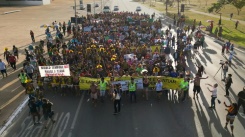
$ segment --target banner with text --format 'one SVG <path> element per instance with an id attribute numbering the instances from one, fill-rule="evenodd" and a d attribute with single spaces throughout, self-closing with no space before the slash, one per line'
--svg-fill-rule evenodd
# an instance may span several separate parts
<path id="1" fill-rule="evenodd" d="M 41 77 L 56 76 L 70 76 L 70 73 L 69 64 L 65 64 L 67 65 L 62 65 L 46 66 L 39 66 L 39 70 Z"/>
<path id="2" fill-rule="evenodd" d="M 149 87 L 150 87 L 154 88 L 157 82 L 157 79 L 159 79 L 161 80 L 163 84 L 163 88 L 168 89 L 178 89 L 181 81 L 184 79 L 182 78 L 175 78 L 160 76 L 150 76 L 148 77 L 149 81 Z M 99 83 L 100 79 L 87 77 L 80 77 L 79 82 L 79 86 L 81 90 L 87 90 L 89 89 L 92 82 L 94 82 Z M 116 81 L 112 82 L 112 84 L 116 84 L 120 83 L 123 91 L 128 90 L 128 82 L 130 81 L 131 77 L 115 77 L 114 80 Z M 137 89 L 143 89 L 143 82 L 142 77 L 138 77 L 134 78 L 134 80 L 137 84 Z M 104 80 L 108 82 L 110 81 L 110 78 L 108 77 L 107 76 Z"/>

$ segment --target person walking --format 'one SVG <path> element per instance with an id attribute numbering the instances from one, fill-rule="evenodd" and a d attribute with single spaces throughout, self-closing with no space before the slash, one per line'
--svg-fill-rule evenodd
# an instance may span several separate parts
<path id="1" fill-rule="evenodd" d="M 211 108 L 215 109 L 215 100 L 217 97 L 217 90 L 218 84 L 217 83 L 212 86 L 211 84 L 207 84 L 213 88 L 213 89 L 210 90 L 208 87 L 208 89 L 211 93 L 212 91 L 211 100 L 211 104 L 209 108 Z"/>
<path id="2" fill-rule="evenodd" d="M 33 43 L 35 42 L 34 33 L 31 29 L 30 31 L 30 35 Z"/>
<path id="3" fill-rule="evenodd" d="M 238 107 L 237 103 L 233 103 L 230 105 L 228 106 L 224 101 L 224 105 L 229 109 L 226 109 L 228 112 L 226 116 L 226 123 L 224 128 L 227 129 L 227 126 L 230 121 L 230 124 L 232 135 L 233 136 L 234 125 L 233 124 L 236 114 L 237 116 L 238 111 Z"/>
<path id="4" fill-rule="evenodd" d="M 8 48 L 5 48 L 4 55 L 4 60 L 5 58 L 9 66 L 9 59 L 8 59 L 10 55 L 10 51 L 9 53 Z"/>
<path id="5" fill-rule="evenodd" d="M 7 78 L 8 75 L 6 69 L 7 68 L 4 62 L 2 62 L 1 58 L 0 61 L 0 70 L 2 74 L 2 75 L 4 79 L 4 73 Z"/>
<path id="6" fill-rule="evenodd" d="M 232 19 L 233 15 L 233 13 L 231 13 L 230 16 L 230 21 Z"/>
<path id="7" fill-rule="evenodd" d="M 32 96 L 32 98 L 31 96 L 28 104 L 30 110 L 30 114 L 32 115 L 34 125 L 39 124 L 40 124 L 40 113 L 38 111 L 38 106 L 35 101 L 35 97 Z M 38 118 L 38 122 L 36 122 L 36 115 Z"/>
<path id="8" fill-rule="evenodd" d="M 135 104 L 137 102 L 136 99 L 136 91 L 137 87 L 136 82 L 135 83 L 133 78 L 131 78 L 131 82 L 129 82 L 129 87 L 128 85 L 129 89 L 130 97 L 131 104 L 133 101 L 133 96 L 134 98 Z"/>
<path id="9" fill-rule="evenodd" d="M 16 68 L 16 57 L 14 55 L 10 54 L 9 58 L 8 56 L 8 61 L 15 72 Z"/>
<path id="10" fill-rule="evenodd" d="M 157 101 L 159 101 L 161 97 L 163 90 L 162 92 L 163 88 L 163 84 L 160 79 L 158 79 L 156 84 L 155 87 L 157 94 Z"/>
<path id="11" fill-rule="evenodd" d="M 100 92 L 101 102 L 104 102 L 104 100 L 106 89 L 108 83 L 105 81 L 104 82 L 104 77 L 102 77 L 99 84 L 100 86 Z"/>
<path id="12" fill-rule="evenodd" d="M 16 58 L 19 59 L 18 53 L 18 49 L 14 44 L 13 46 L 13 50 L 12 48 L 14 56 L 18 57 Z"/>
<path id="13" fill-rule="evenodd" d="M 201 90 L 200 83 L 201 79 L 207 79 L 208 77 L 208 76 L 205 78 L 200 77 L 198 73 L 197 72 L 196 76 L 193 81 L 194 81 L 193 93 L 194 91 L 193 99 L 195 99 L 195 95 L 198 100 L 198 94 L 199 94 Z"/>
<path id="14" fill-rule="evenodd" d="M 226 94 L 223 96 L 228 97 L 229 97 L 229 87 L 230 89 L 232 82 L 233 84 L 232 78 L 232 74 L 228 74 L 228 76 L 225 80 L 225 86 Z"/>
<path id="15" fill-rule="evenodd" d="M 238 19 L 235 24 L 235 29 L 237 29 L 239 23 Z"/>
<path id="16" fill-rule="evenodd" d="M 27 75 L 22 69 L 21 72 L 18 76 L 19 80 L 20 79 L 21 84 L 25 89 L 26 87 L 27 81 L 28 77 L 27 79 Z"/>
<path id="17" fill-rule="evenodd" d="M 121 94 L 122 92 L 120 84 L 115 85 L 116 87 L 114 89 L 113 97 L 114 103 L 114 115 L 116 115 L 120 113 L 121 107 Z"/>
<path id="18" fill-rule="evenodd" d="M 54 112 L 52 109 L 53 103 L 48 100 L 49 99 L 44 98 L 42 101 L 43 103 L 42 107 L 43 111 L 44 121 L 45 119 L 44 124 L 44 130 L 47 130 L 47 127 L 48 119 L 52 119 L 51 120 L 53 124 L 56 122 L 53 118 Z"/>
<path id="19" fill-rule="evenodd" d="M 245 113 L 245 87 L 244 85 L 242 92 L 241 90 L 238 94 L 238 111 L 241 105 L 243 108 L 244 113 L 243 111 L 244 115 Z"/>
<path id="20" fill-rule="evenodd" d="M 35 69 L 33 65 L 31 65 L 28 61 L 27 64 L 24 68 L 29 78 L 32 79 L 33 74 Z"/>

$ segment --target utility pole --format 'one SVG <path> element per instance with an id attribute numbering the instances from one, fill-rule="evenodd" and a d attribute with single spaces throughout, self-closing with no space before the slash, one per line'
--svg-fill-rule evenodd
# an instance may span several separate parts
<path id="1" fill-rule="evenodd" d="M 94 6 L 93 4 L 94 8 L 94 15 L 95 13 L 95 0 L 94 1 Z"/>
<path id="2" fill-rule="evenodd" d="M 103 4 L 103 0 L 101 0 L 101 12 L 104 12 L 102 10 Z"/>
<path id="3" fill-rule="evenodd" d="M 178 17 L 180 12 L 179 11 L 179 4 L 180 0 L 178 0 Z"/>
<path id="4" fill-rule="evenodd" d="M 76 6 L 76 0 L 74 0 L 75 4 L 74 8 L 75 14 L 75 26 L 77 26 L 77 19 Z"/>

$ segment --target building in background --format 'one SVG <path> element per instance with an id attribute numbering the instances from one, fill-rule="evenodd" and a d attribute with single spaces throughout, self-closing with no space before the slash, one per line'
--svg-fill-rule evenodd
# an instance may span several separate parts
<path id="1" fill-rule="evenodd" d="M 4 5 L 8 6 L 15 5 L 26 5 L 24 6 L 28 5 L 30 6 L 39 5 L 46 5 L 51 3 L 51 0 L 0 0 L 0 5 Z"/>

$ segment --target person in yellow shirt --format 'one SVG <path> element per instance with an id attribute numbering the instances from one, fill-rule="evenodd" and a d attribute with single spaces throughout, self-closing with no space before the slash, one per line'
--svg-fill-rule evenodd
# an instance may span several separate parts
<path id="1" fill-rule="evenodd" d="M 58 91 L 59 80 L 58 77 L 52 77 L 52 83 L 51 81 L 52 89 L 55 93 L 56 92 Z"/>
<path id="2" fill-rule="evenodd" d="M 60 84 L 61 92 L 61 96 L 65 96 L 66 95 L 67 85 L 67 79 L 64 77 L 60 77 Z"/>

